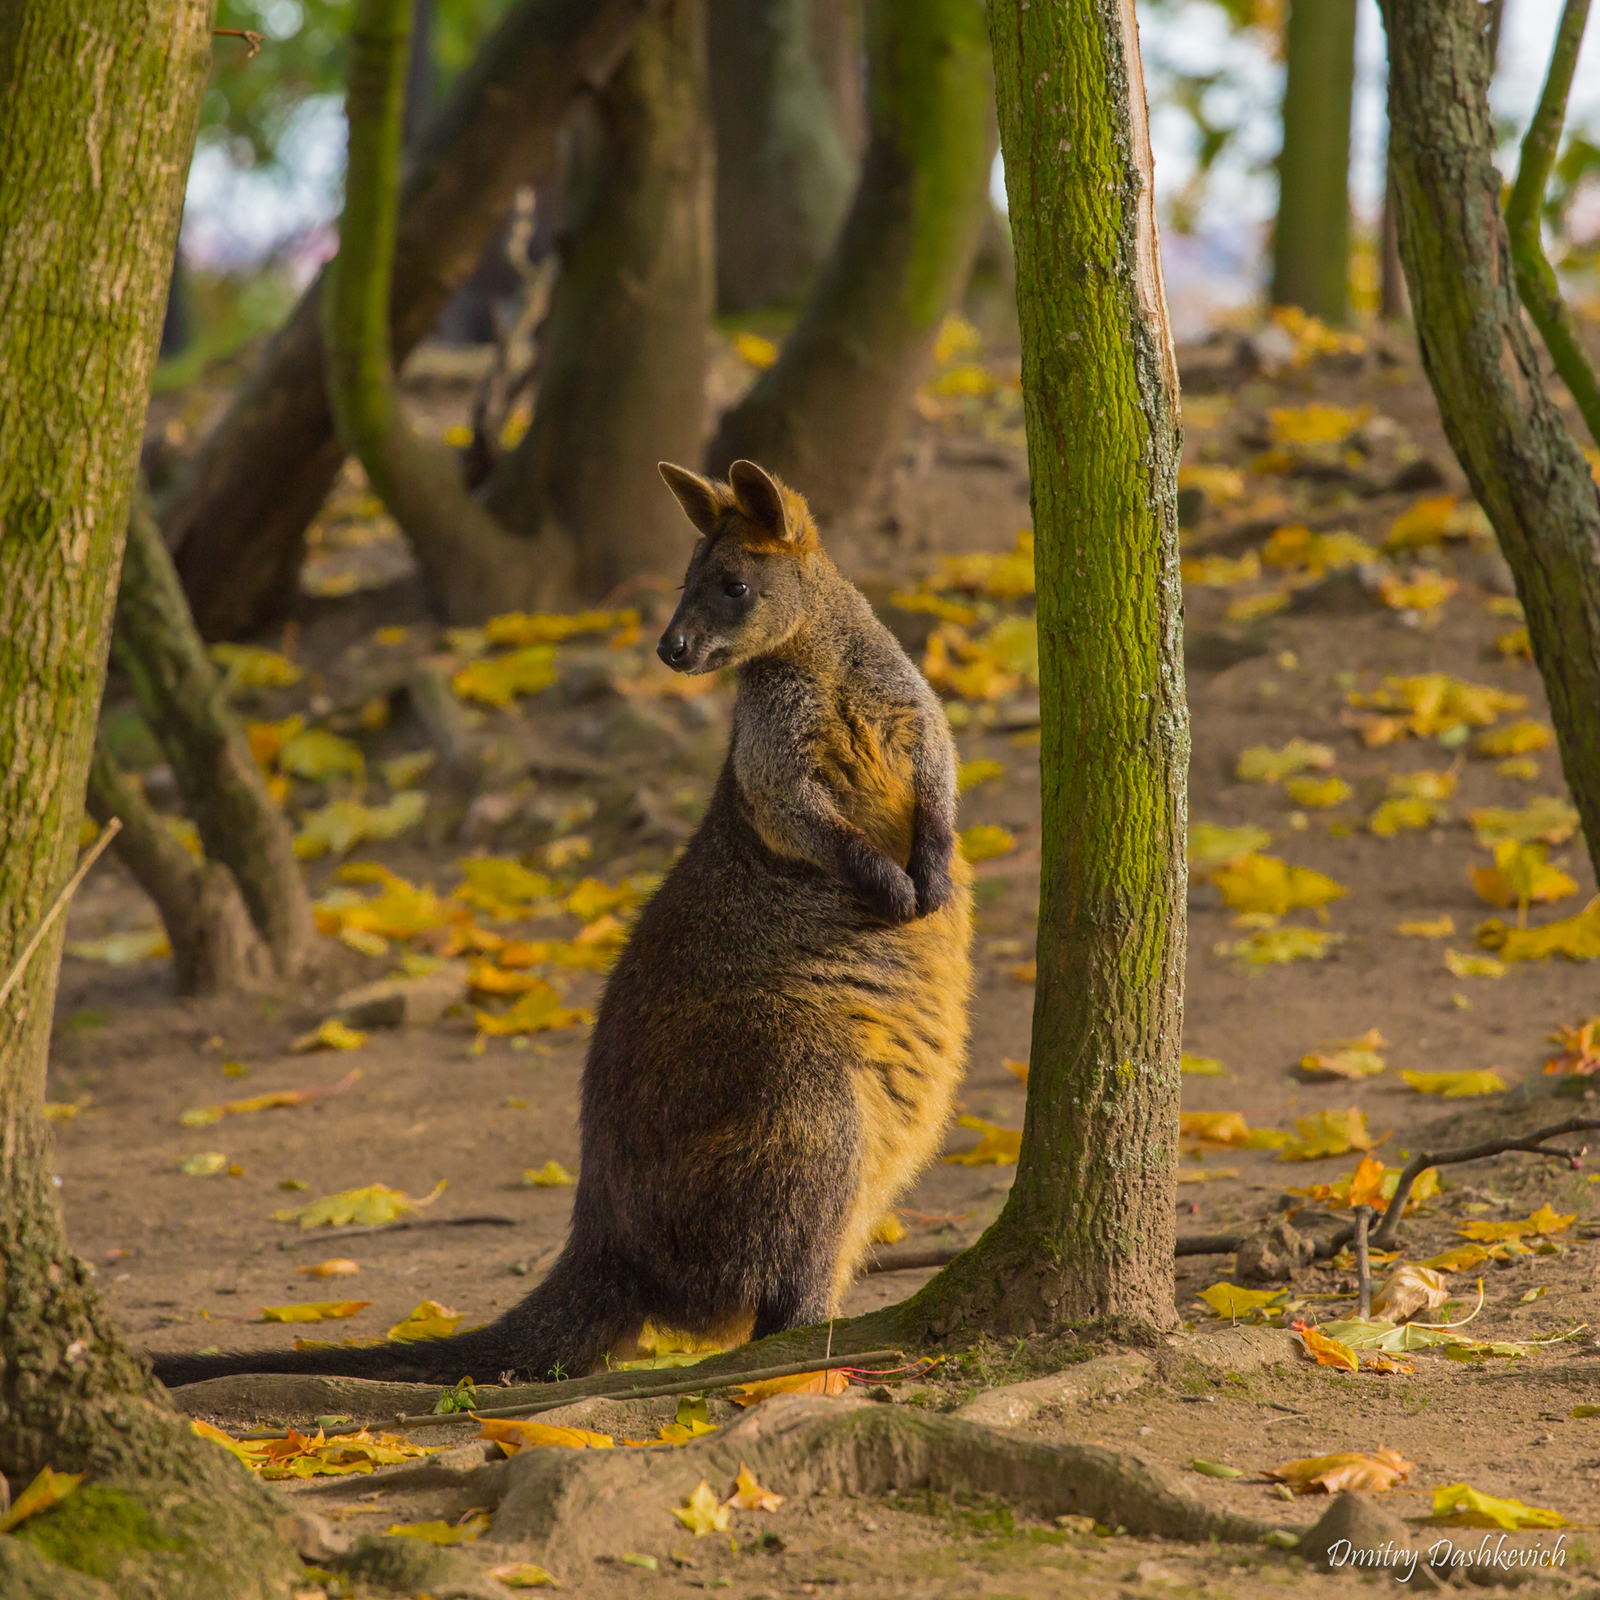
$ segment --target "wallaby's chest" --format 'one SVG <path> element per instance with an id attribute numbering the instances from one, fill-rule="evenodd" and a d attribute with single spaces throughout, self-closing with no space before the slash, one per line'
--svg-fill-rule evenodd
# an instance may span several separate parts
<path id="1" fill-rule="evenodd" d="M 918 740 L 918 720 L 911 706 L 863 706 L 841 691 L 832 697 L 826 714 L 818 721 L 811 756 L 821 781 L 829 789 L 841 814 L 881 849 L 904 866 L 911 847 L 914 818 L 914 754 Z"/>

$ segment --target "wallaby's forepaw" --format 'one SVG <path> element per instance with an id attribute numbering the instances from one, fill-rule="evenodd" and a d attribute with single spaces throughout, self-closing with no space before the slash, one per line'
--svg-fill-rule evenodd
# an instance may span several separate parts
<path id="1" fill-rule="evenodd" d="M 901 923 L 911 920 L 917 915 L 918 894 L 911 878 L 895 861 L 863 840 L 854 840 L 846 849 L 843 863 L 846 877 L 877 916 L 890 923 Z"/>
<path id="2" fill-rule="evenodd" d="M 950 902 L 955 890 L 950 871 L 950 857 L 954 841 L 949 836 L 940 842 L 922 834 L 914 843 L 907 871 L 915 888 L 917 916 L 925 916 L 940 910 Z"/>

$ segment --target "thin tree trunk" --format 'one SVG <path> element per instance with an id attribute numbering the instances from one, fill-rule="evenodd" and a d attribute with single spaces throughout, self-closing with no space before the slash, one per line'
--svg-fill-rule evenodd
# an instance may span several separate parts
<path id="1" fill-rule="evenodd" d="M 1580 813 L 1591 859 L 1600 870 L 1600 494 L 1578 445 L 1544 387 L 1539 357 L 1517 299 L 1509 239 L 1500 207 L 1501 178 L 1492 160 L 1496 139 L 1488 104 L 1489 59 L 1482 8 L 1474 0 L 1380 0 L 1389 37 L 1391 158 L 1398 199 L 1399 236 L 1420 350 L 1449 441 L 1512 569 L 1552 713 L 1565 774 Z"/>
<path id="2" fill-rule="evenodd" d="M 123 822 L 112 848 L 156 906 L 173 952 L 176 992 L 181 995 L 207 995 L 259 986 L 271 975 L 271 958 L 255 931 L 231 873 L 218 862 L 196 859 L 165 825 L 135 784 L 118 767 L 101 738 L 97 739 L 88 781 L 87 809 L 102 826 L 115 816 Z"/>
<path id="3" fill-rule="evenodd" d="M 725 314 L 800 302 L 830 251 L 854 189 L 856 160 L 840 122 L 838 100 L 823 75 L 812 27 L 815 0 L 708 0 L 708 33 L 711 98 L 716 137 L 716 274 L 718 309 Z"/>
<path id="4" fill-rule="evenodd" d="M 521 0 L 480 50 L 422 137 L 404 183 L 394 265 L 390 323 L 394 357 L 400 362 L 431 329 L 455 289 L 469 277 L 511 206 L 517 187 L 546 178 L 554 165 L 556 136 L 575 98 L 606 77 L 625 51 L 635 26 L 662 0 Z M 219 423 L 159 506 L 161 523 L 204 638 L 246 636 L 292 605 L 304 552 L 304 533 L 345 458 L 327 402 L 320 325 L 321 277 L 306 292 Z"/>
<path id="5" fill-rule="evenodd" d="M 1186 883 L 1184 844 L 1188 729 L 1182 662 L 1176 507 L 1178 386 L 1158 252 L 1146 105 L 1132 0 L 990 0 L 997 94 L 1016 258 L 1026 424 L 1033 495 L 1041 663 L 1043 847 L 1032 1065 L 1017 1179 L 997 1223 L 907 1308 L 934 1331 L 1024 1332 L 1079 1319 L 1111 1319 L 1164 1327 L 1173 1322 L 1174 1178 L 1177 1147 Z"/>
<path id="6" fill-rule="evenodd" d="M 129 522 L 112 647 L 117 667 L 128 676 L 143 714 L 165 752 L 187 812 L 197 826 L 207 857 L 229 869 L 281 975 L 292 976 L 311 964 L 317 940 L 311 904 L 293 852 L 292 833 L 284 815 L 273 802 L 243 729 L 227 703 L 221 677 L 205 653 L 146 493 L 136 485 Z"/>
<path id="7" fill-rule="evenodd" d="M 1409 308 L 1399 250 L 1393 179 L 1387 176 L 1380 223 L 1380 294 L 1379 317 L 1384 322 L 1402 322 L 1409 317 Z"/>
<path id="8" fill-rule="evenodd" d="M 131 486 L 208 62 L 211 7 L 202 0 L 37 0 L 0 9 L 0 411 L 0 862 L 0 973 L 8 973 L 71 867 L 94 735 Z M 49 1594 L 51 1564 L 114 1576 L 119 1595 L 281 1599 L 301 1569 L 276 1530 L 282 1513 L 236 1461 L 196 1436 L 157 1393 L 141 1363 L 119 1345 L 87 1267 L 67 1245 L 52 1177 L 51 1140 L 41 1111 L 61 942 L 59 918 L 0 1009 L 0 1470 L 19 1491 L 44 1467 L 89 1473 L 90 1482 L 7 1537 L 8 1569 L 31 1564 L 30 1591 Z"/>
<path id="9" fill-rule="evenodd" d="M 389 309 L 399 190 L 400 146 L 412 0 L 358 0 L 351 27 L 348 100 L 349 153 L 339 250 L 322 295 L 327 382 L 340 440 L 359 457 L 371 483 L 406 535 L 422 569 L 425 593 L 434 609 L 447 621 L 467 623 L 531 604 L 538 586 L 531 544 L 510 534 L 465 490 L 454 454 L 410 427 L 401 408 L 390 354 Z"/>
<path id="10" fill-rule="evenodd" d="M 819 67 L 835 103 L 835 116 L 852 159 L 858 159 L 867 144 L 868 131 L 865 107 L 865 58 L 863 24 L 863 0 L 811 0 L 811 29 Z"/>
<path id="11" fill-rule="evenodd" d="M 643 572 L 677 573 L 683 561 L 680 513 L 660 484 L 657 461 L 693 459 L 703 447 L 708 330 L 713 298 L 712 155 L 706 88 L 704 0 L 675 0 L 639 29 L 627 60 L 598 97 L 579 139 L 567 188 L 569 228 L 558 245 L 559 269 L 540 341 L 539 390 L 532 424 L 521 443 L 498 463 L 484 490 L 485 503 L 507 527 L 529 536 L 542 604 L 599 600 L 624 580 Z"/>
<path id="12" fill-rule="evenodd" d="M 776 364 L 763 373 L 744 400 L 724 415 L 707 453 L 708 470 L 722 475 L 736 458 L 749 457 L 793 482 L 825 518 L 857 502 L 904 425 L 905 412 L 944 315 L 961 287 L 983 213 L 990 165 L 990 71 L 982 8 L 972 0 L 873 0 L 869 15 L 871 137 L 852 207 L 831 259 Z"/>
<path id="13" fill-rule="evenodd" d="M 1286 33 L 1286 77 L 1282 108 L 1283 144 L 1279 159 L 1280 197 L 1274 233 L 1273 304 L 1298 307 L 1336 325 L 1346 321 L 1349 225 L 1348 179 L 1354 59 L 1356 0 L 1291 0 Z"/>

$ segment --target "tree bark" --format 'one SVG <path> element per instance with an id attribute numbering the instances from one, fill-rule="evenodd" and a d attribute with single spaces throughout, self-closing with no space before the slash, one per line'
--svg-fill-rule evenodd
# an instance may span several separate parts
<path id="1" fill-rule="evenodd" d="M 1449 441 L 1512 569 L 1549 701 L 1565 774 L 1580 813 L 1591 859 L 1600 869 L 1600 494 L 1577 444 L 1545 388 L 1537 352 L 1520 309 L 1493 154 L 1496 139 L 1488 104 L 1489 58 L 1481 6 L 1470 0 L 1380 0 L 1389 39 L 1391 162 L 1397 192 L 1399 237 L 1421 355 Z"/>
<path id="2" fill-rule="evenodd" d="M 814 0 L 708 0 L 708 45 L 712 107 L 716 138 L 716 274 L 718 309 L 724 314 L 800 302 L 828 256 L 853 193 L 856 160 L 840 122 L 838 99 L 824 77 L 813 32 Z"/>
<path id="3" fill-rule="evenodd" d="M 97 739 L 88 779 L 87 809 L 102 826 L 115 816 L 123 822 L 112 848 L 156 906 L 173 952 L 176 992 L 181 995 L 208 995 L 260 986 L 271 973 L 271 958 L 255 931 L 231 873 L 219 862 L 195 859 L 166 826 L 135 784 L 121 771 L 102 740 Z"/>
<path id="4" fill-rule="evenodd" d="M 823 518 L 834 515 L 858 501 L 903 426 L 906 407 L 945 314 L 961 286 L 983 214 L 990 166 L 990 71 L 982 8 L 972 0 L 873 0 L 868 23 L 870 140 L 852 207 L 830 261 L 777 361 L 723 418 L 706 455 L 708 469 L 719 476 L 740 456 L 754 460 L 796 484 Z"/>
<path id="5" fill-rule="evenodd" d="M 579 131 L 567 187 L 569 228 L 558 244 L 559 268 L 540 342 L 539 389 L 532 425 L 520 444 L 498 463 L 484 490 L 484 502 L 503 524 L 531 541 L 525 561 L 538 580 L 540 605 L 596 601 L 639 572 L 677 574 L 683 561 L 681 514 L 660 485 L 657 461 L 694 459 L 703 444 L 708 331 L 713 297 L 712 152 L 706 91 L 705 0 L 675 0 L 639 29 L 627 60 L 593 102 L 593 115 Z"/>
<path id="6" fill-rule="evenodd" d="M 1574 318 L 1563 297 L 1556 274 L 1542 249 L 1542 214 L 1547 184 L 1558 152 L 1572 79 L 1588 16 L 1589 0 L 1567 0 L 1558 28 L 1547 77 L 1537 109 L 1523 141 L 1516 181 L 1506 207 L 1506 222 L 1521 300 L 1541 335 L 1560 377 L 1567 385 L 1595 443 L 1600 446 L 1600 376 L 1585 349 Z"/>
<path id="7" fill-rule="evenodd" d="M 226 700 L 221 676 L 206 655 L 146 493 L 136 486 L 130 514 L 112 645 L 114 661 L 131 683 L 144 716 L 166 754 L 187 813 L 197 826 L 208 859 L 229 869 L 280 974 L 291 977 L 311 965 L 317 942 L 312 907 L 294 854 L 291 828 L 271 797 L 242 728 Z"/>
<path id="8" fill-rule="evenodd" d="M 402 193 L 390 312 L 393 352 L 399 362 L 428 333 L 455 289 L 471 274 L 522 184 L 537 182 L 553 165 L 557 134 L 576 96 L 607 77 L 627 47 L 633 29 L 661 0 L 520 0 L 458 81 L 414 153 Z M 304 533 L 344 461 L 326 396 L 320 326 L 320 277 L 307 291 L 196 456 L 160 504 L 160 519 L 203 637 L 210 639 L 248 635 L 292 605 L 304 552 Z"/>
<path id="9" fill-rule="evenodd" d="M 39 0 L 0 10 L 0 408 L 0 868 L 0 972 L 8 972 L 71 866 L 95 727 L 129 497 L 209 55 L 210 5 L 201 0 Z M 19 1491 L 45 1466 L 90 1474 L 89 1482 L 9 1535 L 49 1562 L 113 1580 L 118 1595 L 281 1599 L 300 1567 L 276 1531 L 278 1513 L 265 1489 L 216 1447 L 196 1437 L 156 1392 L 141 1363 L 119 1345 L 86 1266 L 67 1246 L 52 1178 L 51 1140 L 41 1111 L 61 940 L 59 919 L 0 1009 L 0 1470 Z"/>
<path id="10" fill-rule="evenodd" d="M 1348 314 L 1347 289 L 1349 225 L 1348 180 L 1356 7 L 1355 0 L 1291 0 L 1286 33 L 1286 76 L 1282 110 L 1283 144 L 1279 159 L 1280 197 L 1274 233 L 1273 304 L 1298 307 L 1332 324 L 1344 324 Z"/>
<path id="11" fill-rule="evenodd" d="M 1146 105 L 1132 0 L 990 0 L 997 95 L 1016 257 L 1023 386 L 1034 514 L 1041 677 L 1043 846 L 1032 1064 L 1017 1178 L 997 1223 L 907 1308 L 934 1332 L 1022 1333 L 1083 1318 L 1166 1326 L 1173 1322 L 1174 1208 L 1186 887 L 1184 842 L 1189 741 L 1182 660 L 1176 504 L 1179 393 L 1158 252 Z"/>

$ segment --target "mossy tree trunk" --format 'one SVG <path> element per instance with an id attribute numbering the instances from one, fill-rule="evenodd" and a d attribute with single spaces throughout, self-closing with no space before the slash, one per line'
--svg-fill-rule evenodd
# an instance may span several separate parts
<path id="1" fill-rule="evenodd" d="M 1015 1185 L 996 1224 L 905 1308 L 914 1328 L 1022 1333 L 1081 1318 L 1171 1325 L 1186 883 L 1184 840 L 1189 739 L 1182 661 L 1176 508 L 1179 393 L 1158 252 L 1145 95 L 1132 0 L 989 0 L 998 103 L 1016 258 L 1024 398 L 1034 514 L 1041 677 L 1043 839 L 1036 992 L 1027 1108 Z"/>
<path id="2" fill-rule="evenodd" d="M 575 130 L 567 184 L 568 228 L 557 244 L 559 268 L 540 342 L 539 389 L 532 425 L 518 447 L 501 459 L 485 487 L 484 502 L 506 526 L 529 538 L 543 604 L 598 600 L 638 573 L 677 574 L 684 556 L 678 507 L 661 489 L 657 461 L 693 459 L 703 445 L 709 322 L 713 296 L 713 159 L 706 77 L 705 0 L 673 0 L 637 30 L 629 55 Z"/>
<path id="3" fill-rule="evenodd" d="M 1283 143 L 1278 163 L 1280 194 L 1274 233 L 1272 303 L 1298 307 L 1336 325 L 1346 320 L 1349 225 L 1348 178 L 1356 12 L 1356 0 L 1291 0 L 1285 38 L 1286 74 L 1282 109 Z"/>
<path id="4" fill-rule="evenodd" d="M 800 302 L 829 253 L 854 189 L 856 160 L 841 123 L 838 97 L 825 78 L 813 33 L 814 0 L 708 0 L 708 34 L 711 98 L 716 138 L 716 276 L 718 309 L 725 314 Z"/>
<path id="5" fill-rule="evenodd" d="M 1494 529 L 1513 573 L 1551 710 L 1564 771 L 1580 812 L 1591 859 L 1600 870 L 1600 493 L 1576 441 L 1545 388 L 1537 349 L 1519 306 L 1510 245 L 1500 206 L 1501 179 L 1493 161 L 1496 138 L 1487 96 L 1491 60 L 1483 8 L 1473 0 L 1380 0 L 1389 39 L 1390 164 L 1396 186 L 1400 246 L 1421 354 L 1447 437 Z"/>
<path id="6" fill-rule="evenodd" d="M 833 254 L 778 360 L 723 418 L 707 453 L 708 470 L 722 475 L 736 458 L 750 458 L 792 481 L 824 518 L 856 503 L 902 429 L 907 408 L 945 313 L 961 289 L 986 204 L 991 155 L 990 70 L 983 7 L 978 0 L 870 0 L 867 25 L 871 135 L 855 196 Z"/>
<path id="7" fill-rule="evenodd" d="M 98 711 L 129 497 L 207 66 L 212 7 L 203 0 L 37 0 L 0 10 L 0 428 L 0 906 L 0 973 L 8 971 L 71 867 Z M 120 1597 L 285 1597 L 299 1566 L 277 1532 L 278 1507 L 233 1459 L 194 1435 L 156 1392 L 140 1362 L 119 1345 L 87 1268 L 67 1246 L 53 1184 L 50 1137 L 41 1110 L 61 940 L 59 918 L 0 1010 L 0 1471 L 20 1490 L 43 1467 L 90 1474 L 88 1483 L 5 1539 L 6 1594 L 50 1597 L 83 1589 L 62 1567 L 104 1578 Z"/>
<path id="8" fill-rule="evenodd" d="M 390 307 L 393 358 L 400 362 L 431 329 L 455 290 L 468 279 L 503 221 L 519 186 L 540 183 L 554 168 L 557 135 L 575 99 L 606 78 L 626 50 L 634 28 L 662 0 L 519 0 L 452 89 L 409 158 L 401 198 Z M 305 294 L 211 434 L 160 500 L 160 519 L 202 635 L 209 639 L 246 636 L 292 605 L 303 557 L 305 530 L 333 483 L 345 457 L 327 399 L 321 343 L 320 277 Z"/>
<path id="9" fill-rule="evenodd" d="M 310 901 L 294 853 L 289 821 L 273 802 L 240 723 L 226 701 L 222 679 L 204 650 L 145 489 L 135 486 L 120 584 L 112 648 L 114 662 L 130 681 L 143 714 L 166 754 L 187 813 L 196 824 L 207 858 L 229 870 L 280 974 L 287 977 L 303 971 L 312 961 L 317 937 Z M 213 956 L 197 958 L 216 983 L 231 971 L 253 976 L 253 968 L 239 968 L 227 949 L 236 937 L 209 917 L 201 925 L 212 927 L 224 942 Z M 136 829 L 116 846 L 128 863 Z"/>

